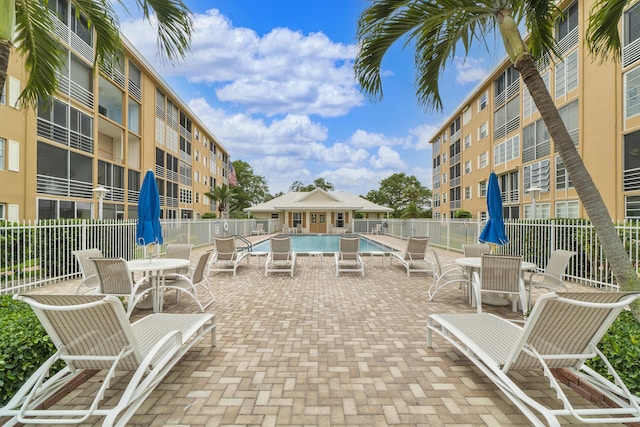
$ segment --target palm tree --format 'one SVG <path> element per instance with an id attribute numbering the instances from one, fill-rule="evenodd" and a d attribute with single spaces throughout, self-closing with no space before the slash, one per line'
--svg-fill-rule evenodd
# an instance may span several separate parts
<path id="1" fill-rule="evenodd" d="M 210 192 L 205 193 L 206 196 L 212 199 L 216 202 L 219 213 L 219 217 L 222 218 L 225 209 L 225 205 L 230 204 L 234 202 L 234 194 L 228 185 L 212 187 Z"/>
<path id="2" fill-rule="evenodd" d="M 417 94 L 420 105 L 429 109 L 442 110 L 442 103 L 439 93 L 439 78 L 447 63 L 456 54 L 456 48 L 463 48 L 466 55 L 474 42 L 484 42 L 484 37 L 497 29 L 501 36 L 508 56 L 522 77 L 548 129 L 549 133 L 601 242 L 606 258 L 617 281 L 623 289 L 640 289 L 640 282 L 620 239 L 603 200 L 581 158 L 537 69 L 535 59 L 556 50 L 556 42 L 553 33 L 555 23 L 560 14 L 553 0 L 526 1 L 486 0 L 371 0 L 371 4 L 361 14 L 358 23 L 357 36 L 360 46 L 354 65 L 355 74 L 364 92 L 374 99 L 382 99 L 381 62 L 389 47 L 401 38 L 407 37 L 415 48 Z M 624 1 L 598 0 L 603 4 L 611 3 L 613 11 L 599 19 L 612 18 L 607 25 L 592 19 L 590 27 L 591 41 L 601 41 L 596 53 L 605 51 L 604 47 L 620 51 L 605 34 L 616 33 Z M 523 20 L 530 35 L 526 45 L 517 24 Z"/>
<path id="3" fill-rule="evenodd" d="M 48 99 L 55 93 L 58 87 L 58 72 L 65 64 L 64 55 L 66 50 L 55 35 L 54 28 L 55 16 L 49 8 L 49 3 L 41 0 L 0 0 L 0 88 L 4 87 L 12 45 L 16 45 L 16 52 L 23 57 L 28 76 L 27 82 L 21 95 L 21 107 L 36 106 L 39 98 Z M 188 52 L 192 29 L 191 13 L 181 0 L 135 0 L 145 19 L 149 20 L 153 11 L 158 23 L 158 39 L 159 51 L 171 61 L 181 58 Z M 110 1 L 94 0 L 68 0 L 69 5 L 86 20 L 89 29 L 96 32 L 94 67 L 117 54 L 121 46 L 118 25 L 118 17 Z M 127 6 L 123 0 L 118 0 L 126 11 Z"/>

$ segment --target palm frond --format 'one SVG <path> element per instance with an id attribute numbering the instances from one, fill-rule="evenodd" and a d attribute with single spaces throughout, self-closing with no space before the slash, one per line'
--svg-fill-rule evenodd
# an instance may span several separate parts
<path id="1" fill-rule="evenodd" d="M 52 17 L 47 7 L 41 1 L 19 0 L 16 3 L 16 30 L 14 42 L 18 52 L 24 59 L 28 77 L 27 82 L 20 97 L 21 104 L 25 107 L 36 107 L 39 98 L 47 100 L 58 90 L 58 72 L 65 66 L 65 50 L 56 37 L 51 36 L 53 29 Z"/>
<path id="2" fill-rule="evenodd" d="M 620 21 L 623 15 L 626 5 L 630 3 L 628 0 L 598 0 L 593 5 L 590 13 L 589 22 L 586 33 L 587 44 L 591 53 L 603 61 L 610 58 L 617 61 L 621 56 L 621 42 L 618 27 Z"/>
<path id="3" fill-rule="evenodd" d="M 529 33 L 528 47 L 530 52 L 534 59 L 539 59 L 548 52 L 557 53 L 557 43 L 554 34 L 555 22 L 561 15 L 561 11 L 556 5 L 555 0 L 540 0 L 538 1 L 529 1 L 523 2 L 524 10 L 525 23 Z"/>
<path id="4" fill-rule="evenodd" d="M 83 15 L 87 20 L 91 29 L 96 31 L 95 46 L 95 56 L 94 67 L 106 58 L 110 58 L 119 53 L 121 48 L 121 43 L 118 25 L 118 17 L 110 2 L 106 2 L 93 0 L 71 0 L 76 9 L 77 16 Z"/>
<path id="5" fill-rule="evenodd" d="M 171 62 L 182 59 L 189 52 L 193 26 L 190 9 L 180 0 L 136 0 L 145 18 L 149 20 L 151 16 L 151 8 L 155 14 L 158 24 L 158 50 Z"/>

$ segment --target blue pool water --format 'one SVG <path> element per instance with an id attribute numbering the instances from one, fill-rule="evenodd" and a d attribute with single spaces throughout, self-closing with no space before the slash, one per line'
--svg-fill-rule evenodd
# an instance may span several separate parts
<path id="1" fill-rule="evenodd" d="M 337 252 L 339 248 L 339 235 L 311 235 L 291 235 L 292 252 Z M 393 249 L 377 243 L 360 236 L 360 252 L 378 251 L 389 252 Z M 270 242 L 267 240 L 253 245 L 253 251 L 262 252 L 270 252 Z"/>

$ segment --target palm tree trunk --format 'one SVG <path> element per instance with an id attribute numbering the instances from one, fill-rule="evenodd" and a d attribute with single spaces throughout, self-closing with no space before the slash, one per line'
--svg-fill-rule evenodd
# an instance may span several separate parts
<path id="1" fill-rule="evenodd" d="M 580 199 L 601 243 L 604 253 L 615 278 L 623 290 L 640 290 L 640 283 L 636 270 L 632 266 L 629 256 L 619 236 L 604 202 L 590 174 L 586 168 L 573 142 L 543 81 L 531 55 L 527 53 L 519 56 L 515 65 L 522 77 L 545 123 Z"/>
<path id="2" fill-rule="evenodd" d="M 6 80 L 8 68 L 9 57 L 11 49 L 11 43 L 7 40 L 0 40 L 0 92 L 4 86 Z"/>

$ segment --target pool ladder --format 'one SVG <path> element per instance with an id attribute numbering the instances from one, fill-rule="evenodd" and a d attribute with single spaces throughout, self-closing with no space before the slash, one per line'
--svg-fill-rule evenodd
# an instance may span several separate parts
<path id="1" fill-rule="evenodd" d="M 241 250 L 247 250 L 248 252 L 252 252 L 253 246 L 252 248 L 252 243 L 244 237 L 240 235 L 236 234 L 235 234 L 231 236 L 240 240 L 247 245 L 243 247 L 242 246 Z"/>

